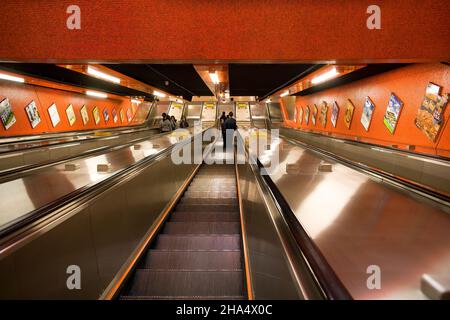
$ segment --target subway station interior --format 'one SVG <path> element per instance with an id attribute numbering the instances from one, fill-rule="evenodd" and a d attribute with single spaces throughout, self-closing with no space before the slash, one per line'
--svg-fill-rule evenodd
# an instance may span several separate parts
<path id="1" fill-rule="evenodd" d="M 446 107 L 450 89 L 450 65 L 444 62 L 344 64 L 340 63 L 80 63 L 76 64 L 0 62 L 0 198 L 0 299 L 172 300 L 177 299 L 224 300 L 411 300 L 450 300 L 450 109 Z"/>

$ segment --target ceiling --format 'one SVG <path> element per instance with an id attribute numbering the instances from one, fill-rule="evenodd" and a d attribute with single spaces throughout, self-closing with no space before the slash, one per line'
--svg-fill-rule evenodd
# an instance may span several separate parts
<path id="1" fill-rule="evenodd" d="M 71 70 L 51 64 L 16 63 L 0 63 L 0 69 L 20 74 L 44 79 L 69 85 L 73 85 L 88 89 L 97 90 L 108 93 L 124 96 L 140 96 L 152 101 L 154 96 L 148 93 L 136 90 L 96 78 Z"/>
<path id="2" fill-rule="evenodd" d="M 186 100 L 192 100 L 192 96 L 212 96 L 213 94 L 207 84 L 210 79 L 208 73 L 212 69 L 217 69 L 219 65 L 167 64 L 104 64 L 105 67 L 156 88 L 176 96 L 181 96 Z M 295 82 L 323 66 L 318 64 L 230 64 L 221 67 L 222 72 L 226 73 L 221 81 L 226 81 L 229 87 L 231 96 L 256 96 L 261 100 L 295 83 Z M 153 95 L 138 88 L 133 89 L 106 81 L 69 69 L 52 64 L 14 63 L 0 63 L 0 69 L 25 75 L 41 78 L 52 81 L 124 96 L 140 96 L 150 100 L 154 99 Z M 404 66 L 406 64 L 372 64 L 339 77 L 296 93 L 295 95 L 306 95 L 361 79 Z M 201 72 L 206 70 L 205 75 Z"/>
<path id="3" fill-rule="evenodd" d="M 193 96 L 212 96 L 213 94 L 208 87 L 203 81 L 192 64 L 108 64 L 104 66 L 118 72 L 142 82 L 170 93 L 176 96 L 181 96 L 187 100 L 191 100 Z"/>
<path id="4" fill-rule="evenodd" d="M 259 98 L 263 98 L 280 89 L 291 84 L 303 76 L 319 68 L 322 65 L 312 64 L 229 64 L 229 70 L 230 92 L 231 96 L 258 96 Z"/>

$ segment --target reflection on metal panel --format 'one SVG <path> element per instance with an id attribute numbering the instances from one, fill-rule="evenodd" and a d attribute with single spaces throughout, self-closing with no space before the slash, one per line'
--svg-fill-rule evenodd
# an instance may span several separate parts
<path id="1" fill-rule="evenodd" d="M 300 223 L 314 241 L 331 266 L 354 298 L 359 299 L 421 299 L 426 297 L 420 292 L 421 276 L 426 273 L 437 275 L 448 274 L 450 267 L 450 208 L 430 200 L 394 187 L 309 150 L 290 144 L 281 137 L 279 146 L 273 152 L 280 151 L 280 163 L 270 176 L 288 203 Z M 381 289 L 370 289 L 367 285 L 371 266 L 378 266 L 381 271 Z M 331 164 L 332 170 L 327 173 L 318 169 L 325 163 Z M 298 169 L 287 173 L 285 169 L 293 166 Z M 267 164 L 271 159 L 266 159 Z"/>
<path id="2" fill-rule="evenodd" d="M 273 122 L 282 122 L 283 120 L 280 103 L 270 102 L 271 103 L 267 103 L 269 114 L 270 120 Z"/>

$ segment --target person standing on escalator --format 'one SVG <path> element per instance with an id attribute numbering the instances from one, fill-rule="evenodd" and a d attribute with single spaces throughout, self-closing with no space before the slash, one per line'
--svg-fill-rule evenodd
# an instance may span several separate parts
<path id="1" fill-rule="evenodd" d="M 230 112 L 227 119 L 225 121 L 224 125 L 226 133 L 226 135 L 224 141 L 224 149 L 226 146 L 226 142 L 227 140 L 231 142 L 231 146 L 233 146 L 234 142 L 234 131 L 237 130 L 237 125 L 236 121 L 233 117 L 233 112 Z"/>
<path id="2" fill-rule="evenodd" d="M 227 117 L 225 113 L 226 112 L 222 112 L 222 114 L 220 118 L 219 117 L 219 122 L 222 133 L 223 143 L 224 148 L 225 146 L 225 137 L 226 139 L 225 131 L 226 133 L 225 126 L 225 122 L 227 118 Z"/>
<path id="3" fill-rule="evenodd" d="M 171 122 L 169 118 L 166 113 L 162 113 L 162 119 L 160 122 L 160 129 L 161 133 L 168 132 L 172 130 L 172 127 Z"/>

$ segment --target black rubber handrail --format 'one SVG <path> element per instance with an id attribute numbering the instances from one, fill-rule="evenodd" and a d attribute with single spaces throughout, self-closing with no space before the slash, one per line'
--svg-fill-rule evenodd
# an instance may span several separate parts
<path id="1" fill-rule="evenodd" d="M 332 160 L 343 164 L 353 169 L 376 177 L 381 178 L 385 181 L 389 181 L 402 186 L 409 190 L 433 200 L 446 204 L 450 203 L 450 196 L 442 191 L 432 189 L 427 186 L 418 183 L 389 173 L 376 168 L 374 168 L 362 163 L 353 161 L 347 158 L 335 154 L 318 147 L 290 138 L 280 135 L 285 139 L 294 145 L 299 145 L 302 147 L 317 153 Z"/>
<path id="2" fill-rule="evenodd" d="M 342 141 L 340 142 L 358 146 L 364 145 L 370 147 L 374 147 L 391 151 L 401 154 L 412 155 L 417 157 L 426 158 L 437 160 L 445 162 L 450 162 L 450 157 L 436 155 L 417 152 L 412 151 L 403 149 L 399 149 L 391 146 L 381 145 L 365 141 L 357 141 L 343 137 L 334 136 L 326 135 L 316 132 L 312 131 L 306 131 L 284 126 L 277 126 L 274 128 L 281 128 L 287 130 L 291 130 L 305 134 L 309 134 L 317 137 L 324 138 L 332 139 Z"/>
<path id="3" fill-rule="evenodd" d="M 60 164 L 69 161 L 77 160 L 85 157 L 95 155 L 98 153 L 108 151 L 114 151 L 123 148 L 128 147 L 134 144 L 161 136 L 166 133 L 158 133 L 151 136 L 133 139 L 119 145 L 100 147 L 82 152 L 75 156 L 70 156 L 62 158 L 58 160 L 51 160 L 29 165 L 25 165 L 4 170 L 0 172 L 0 183 L 3 183 L 27 174 L 32 171 L 43 168 Z"/>
<path id="4" fill-rule="evenodd" d="M 353 299 L 349 292 L 331 267 L 322 253 L 313 240 L 309 236 L 297 218 L 282 194 L 276 185 L 272 180 L 269 175 L 261 175 L 268 186 L 284 217 L 290 230 L 300 249 L 307 261 L 327 299 L 334 300 L 349 300 Z M 260 169 L 264 168 L 258 158 L 257 164 Z"/>
<path id="5" fill-rule="evenodd" d="M 75 202 L 80 201 L 83 203 L 88 200 L 83 201 L 84 197 L 92 198 L 102 192 L 103 190 L 113 186 L 120 182 L 125 178 L 157 161 L 158 159 L 166 157 L 177 144 L 173 144 L 157 153 L 142 159 L 135 163 L 125 168 L 105 179 L 98 182 L 93 182 L 69 193 L 59 198 L 31 211 L 12 221 L 0 230 L 0 239 L 10 235 L 14 232 L 24 227 L 33 223 L 39 219 L 50 214 L 52 212 Z M 208 128 L 197 134 L 202 134 L 211 128 Z M 193 139 L 196 135 L 192 135 L 189 139 Z M 180 141 L 180 143 L 186 143 L 186 141 Z"/>

